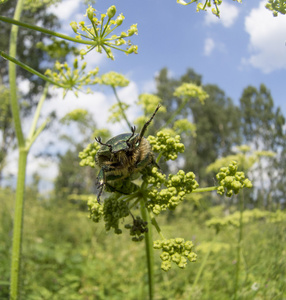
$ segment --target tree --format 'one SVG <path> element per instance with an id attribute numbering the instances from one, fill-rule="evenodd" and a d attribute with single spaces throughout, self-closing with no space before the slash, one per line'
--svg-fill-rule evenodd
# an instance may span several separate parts
<path id="1" fill-rule="evenodd" d="M 213 184 L 213 178 L 206 178 L 205 168 L 217 158 L 221 156 L 229 154 L 232 146 L 240 141 L 239 134 L 239 119 L 240 117 L 239 110 L 220 88 L 214 85 L 206 85 L 202 87 L 209 95 L 203 106 L 197 99 L 190 99 L 181 113 L 177 116 L 176 120 L 186 118 L 196 125 L 196 134 L 186 133 L 182 133 L 182 137 L 186 150 L 182 156 L 184 160 L 184 169 L 194 171 L 200 180 L 205 179 L 208 183 Z M 184 83 L 194 83 L 201 86 L 202 76 L 198 74 L 192 69 L 188 69 L 185 74 L 181 76 L 178 80 L 168 77 L 168 70 L 165 68 L 161 70 L 156 78 L 157 88 L 156 95 L 162 99 L 164 105 L 168 108 L 168 112 L 164 115 L 164 119 L 157 118 L 154 122 L 156 127 L 164 126 L 165 123 L 181 103 L 182 100 L 173 95 L 175 88 Z"/>
<path id="2" fill-rule="evenodd" d="M 46 69 L 48 62 L 51 63 L 51 59 L 43 49 L 34 46 L 43 40 L 47 42 L 51 40 L 45 34 L 21 27 L 19 30 L 19 34 L 17 42 L 18 53 L 18 59 L 33 68 L 41 72 Z M 48 13 L 47 7 L 56 1 L 50 1 L 50 3 L 38 1 L 38 5 L 32 2 L 28 4 L 28 0 L 22 15 L 22 21 L 31 24 L 40 24 L 47 29 L 54 30 L 59 28 L 60 24 L 55 14 Z M 35 96 L 42 92 L 43 86 L 43 80 L 36 76 L 18 67 L 17 72 L 19 79 L 25 79 L 29 80 L 29 88 L 26 94 L 21 95 L 27 101 L 35 100 Z M 10 24 L 1 22 L 0 33 L 1 38 L 0 41 L 0 49 L 7 53 L 9 48 L 9 33 L 11 28 Z M 16 0 L 10 0 L 1 5 L 1 14 L 7 17 L 11 17 L 12 19 L 17 2 Z M 0 76 L 4 85 L 7 85 L 8 81 L 8 69 L 6 60 L 0 60 Z"/>
<path id="3" fill-rule="evenodd" d="M 252 86 L 245 88 L 240 99 L 242 131 L 244 142 L 249 144 L 256 150 L 264 150 L 276 152 L 276 157 L 265 158 L 264 161 L 258 164 L 258 171 L 260 175 L 257 177 L 261 192 L 259 193 L 263 198 L 264 204 L 270 209 L 274 197 L 279 204 L 282 195 L 280 194 L 286 192 L 282 183 L 285 176 L 285 143 L 286 139 L 285 130 L 285 118 L 282 113 L 280 108 L 275 108 L 271 94 L 264 84 L 260 84 L 259 90 Z M 269 184 L 265 183 L 266 178 L 269 180 Z M 264 179 L 263 174 L 268 176 Z"/>

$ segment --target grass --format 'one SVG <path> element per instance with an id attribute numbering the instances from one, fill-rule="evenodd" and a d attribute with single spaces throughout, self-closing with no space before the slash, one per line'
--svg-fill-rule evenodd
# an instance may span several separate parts
<path id="1" fill-rule="evenodd" d="M 125 231 L 120 235 L 114 235 L 112 231 L 107 233 L 101 224 L 95 224 L 87 218 L 88 212 L 79 210 L 76 206 L 59 199 L 40 200 L 34 191 L 28 189 L 25 213 L 23 256 L 23 283 L 20 289 L 22 298 L 27 300 L 50 299 L 113 299 L 146 299 L 148 295 L 144 243 L 134 243 Z M 220 215 L 221 211 L 217 207 L 206 212 L 200 213 L 187 206 L 178 215 L 170 214 L 160 217 L 160 223 L 167 238 L 180 236 L 194 241 L 198 255 L 198 261 L 188 265 L 187 270 L 181 270 L 174 266 L 168 273 L 161 271 L 159 253 L 155 252 L 155 299 L 231 299 L 233 296 L 235 272 L 236 245 L 238 230 L 234 228 L 226 228 L 215 237 L 214 230 L 206 227 L 205 222 L 210 215 Z M 286 299 L 286 243 L 285 236 L 286 224 L 281 223 L 271 224 L 264 220 L 244 225 L 243 247 L 239 278 L 238 299 Z M 7 283 L 9 279 L 13 200 L 14 194 L 9 190 L 0 190 L 0 262 L 0 299 L 8 299 L 9 289 Z M 201 264 L 210 246 L 211 251 L 197 284 L 193 285 Z"/>

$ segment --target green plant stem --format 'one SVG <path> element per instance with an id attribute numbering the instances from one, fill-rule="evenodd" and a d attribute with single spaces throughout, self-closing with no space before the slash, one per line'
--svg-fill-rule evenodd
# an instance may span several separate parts
<path id="1" fill-rule="evenodd" d="M 201 274 L 202 274 L 207 262 L 212 249 L 212 247 L 209 247 L 208 251 L 204 257 L 204 258 L 200 266 L 199 270 L 196 275 L 194 282 L 192 286 L 192 289 L 196 286 L 201 276 Z M 216 238 L 217 238 L 217 234 L 213 237 L 212 243 L 215 242 Z"/>
<path id="2" fill-rule="evenodd" d="M 36 129 L 37 124 L 40 114 L 42 107 L 47 95 L 48 91 L 49 84 L 50 83 L 46 82 L 42 95 L 38 103 L 37 108 L 35 112 L 33 120 L 28 137 L 27 138 L 26 145 L 27 143 L 27 147 L 29 150 L 35 140 L 45 127 L 48 121 L 48 119 L 41 124 L 41 126 Z"/>
<path id="3" fill-rule="evenodd" d="M 10 95 L 10 97 L 11 109 L 13 117 L 16 135 L 18 142 L 18 146 L 20 147 L 24 147 L 24 143 L 25 143 L 23 134 L 22 129 L 19 110 L 19 107 L 17 99 L 17 95 L 16 72 L 16 65 L 10 61 L 9 62 L 8 66 L 9 70 Z M 12 26 L 11 31 L 9 46 L 9 52 L 11 56 L 16 56 L 17 37 L 18 33 L 18 27 L 16 26 Z M 15 20 L 20 18 L 23 0 L 19 0 L 17 4 L 14 16 Z"/>
<path id="4" fill-rule="evenodd" d="M 59 87 L 66 88 L 70 88 L 53 80 L 37 71 L 25 64 L 14 58 L 16 56 L 16 52 L 12 57 L 10 50 L 10 55 L 7 54 L 0 50 L 0 55 L 4 58 L 8 60 L 9 60 L 9 64 L 15 64 L 26 70 L 31 73 L 41 78 L 46 81 Z"/>
<path id="5" fill-rule="evenodd" d="M 212 186 L 214 187 L 199 188 L 196 189 L 191 192 L 193 193 L 208 192 L 217 190 L 218 186 Z"/>
<path id="6" fill-rule="evenodd" d="M 127 124 L 130 129 L 131 127 L 131 126 L 130 122 L 129 122 L 127 117 L 122 106 L 122 103 L 118 96 L 116 89 L 114 86 L 111 86 L 113 90 L 115 96 L 121 111 L 123 117 L 126 122 L 126 124 Z"/>
<path id="7" fill-rule="evenodd" d="M 19 285 L 21 261 L 22 228 L 23 224 L 24 193 L 25 185 L 25 179 L 27 156 L 28 152 L 25 146 L 25 141 L 22 129 L 19 110 L 19 105 L 17 99 L 16 69 L 16 65 L 9 60 L 8 68 L 9 67 L 10 100 L 11 109 L 13 117 L 15 130 L 19 149 L 18 172 L 16 196 L 15 211 L 14 217 L 13 238 L 11 261 L 10 282 L 10 300 L 17 300 L 19 292 Z M 16 56 L 16 50 L 18 30 L 17 26 L 13 25 L 11 29 L 9 52 L 10 56 Z M 14 15 L 14 20 L 19 20 L 21 15 L 23 0 L 19 0 L 17 3 Z"/>
<path id="8" fill-rule="evenodd" d="M 24 205 L 24 199 L 25 181 L 26 167 L 28 151 L 24 147 L 19 149 L 18 174 L 17 182 L 16 199 L 14 216 L 13 237 L 11 270 L 10 273 L 10 300 L 17 300 L 19 295 L 20 276 L 21 266 L 21 256 L 22 234 L 23 225 Z"/>
<path id="9" fill-rule="evenodd" d="M 148 226 L 148 232 L 145 233 L 145 246 L 147 262 L 148 274 L 148 284 L 149 300 L 152 300 L 154 295 L 154 287 L 155 283 L 154 276 L 154 261 L 153 246 L 152 231 L 151 226 Z M 140 204 L 141 214 L 144 221 L 148 222 L 149 225 L 150 223 L 150 217 L 146 208 L 144 199 L 143 198 L 140 202 Z"/>
<path id="10" fill-rule="evenodd" d="M 239 198 L 240 213 L 239 224 L 239 229 L 237 247 L 236 268 L 235 275 L 234 294 L 234 300 L 238 299 L 237 298 L 237 295 L 239 280 L 240 263 L 241 257 L 241 252 L 243 236 L 243 212 L 244 210 L 243 191 Z"/>
<path id="11" fill-rule="evenodd" d="M 182 110 L 185 106 L 187 102 L 188 101 L 183 101 L 181 104 L 171 116 L 164 125 L 164 126 L 159 129 L 159 132 L 162 128 L 166 128 L 169 124 L 171 124 L 175 118 Z"/>
<path id="12" fill-rule="evenodd" d="M 29 24 L 23 22 L 17 21 L 19 20 L 14 17 L 14 19 L 9 18 L 2 16 L 0 16 L 0 21 L 1 21 L 19 26 L 37 31 L 50 35 L 66 40 L 68 40 L 76 43 L 89 45 L 93 46 L 97 46 L 99 42 L 81 40 L 62 34 L 43 28 L 38 26 Z"/>
<path id="13" fill-rule="evenodd" d="M 162 240 L 166 239 L 163 234 L 160 227 L 159 226 L 157 222 L 153 213 L 149 210 L 148 210 L 150 217 L 152 225 L 155 227 Z"/>

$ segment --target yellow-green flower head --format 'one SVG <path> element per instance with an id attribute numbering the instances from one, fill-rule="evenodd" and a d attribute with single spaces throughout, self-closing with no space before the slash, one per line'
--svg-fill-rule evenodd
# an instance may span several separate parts
<path id="1" fill-rule="evenodd" d="M 156 134 L 156 137 L 152 136 L 150 136 L 147 138 L 150 143 L 152 147 L 152 150 L 156 153 L 160 153 L 163 157 L 164 155 L 165 160 L 175 160 L 177 157 L 179 152 L 183 153 L 185 148 L 184 144 L 180 143 L 180 136 L 175 134 L 174 130 L 168 129 L 163 129 Z"/>
<path id="2" fill-rule="evenodd" d="M 79 153 L 79 157 L 81 160 L 79 164 L 81 165 L 79 166 L 89 166 L 93 168 L 95 168 L 95 160 L 94 158 L 97 152 L 100 149 L 100 145 L 98 143 L 94 142 L 94 143 L 89 144 L 84 150 Z"/>
<path id="3" fill-rule="evenodd" d="M 148 190 L 148 198 L 147 207 L 152 210 L 154 214 L 158 215 L 163 211 L 167 209 L 174 210 L 184 199 L 185 195 L 191 192 L 199 186 L 195 178 L 194 172 L 188 172 L 186 175 L 183 170 L 179 170 L 177 174 L 170 174 L 167 181 L 165 174 L 160 174 L 157 168 L 154 167 L 151 172 L 147 178 L 147 183 L 155 187 Z M 160 190 L 160 189 L 163 184 L 167 187 Z"/>
<path id="4" fill-rule="evenodd" d="M 194 137 L 195 135 L 196 127 L 197 126 L 189 121 L 190 120 L 185 119 L 181 119 L 174 122 L 174 130 L 179 134 L 190 131 L 191 132 Z"/>
<path id="5" fill-rule="evenodd" d="M 206 100 L 209 96 L 202 88 L 201 86 L 198 86 L 192 83 L 183 83 L 182 85 L 175 89 L 174 96 L 182 98 L 185 101 L 187 101 L 193 98 L 198 98 L 202 104 Z"/>
<path id="6" fill-rule="evenodd" d="M 98 83 L 99 79 L 97 76 L 99 69 L 97 68 L 87 73 L 85 72 L 86 64 L 87 63 L 83 63 L 79 69 L 78 59 L 75 59 L 71 68 L 67 62 L 63 63 L 63 64 L 57 61 L 56 60 L 54 68 L 58 71 L 57 72 L 53 72 L 49 69 L 45 72 L 46 76 L 50 78 L 54 81 L 58 83 L 64 90 L 64 97 L 69 90 L 75 91 L 74 92 L 77 97 L 77 92 L 82 89 L 83 86 L 89 85 L 93 85 Z"/>
<path id="7" fill-rule="evenodd" d="M 101 76 L 100 81 L 101 84 L 108 85 L 114 87 L 125 87 L 129 85 L 129 80 L 123 75 L 119 73 L 112 71 L 107 73 L 106 73 Z"/>
<path id="8" fill-rule="evenodd" d="M 177 238 L 175 239 L 166 240 L 160 241 L 161 240 L 154 241 L 153 245 L 154 249 L 162 249 L 162 253 L 161 253 L 160 257 L 162 261 L 161 268 L 162 270 L 167 271 L 171 268 L 171 262 L 173 262 L 180 268 L 185 268 L 187 264 L 187 261 L 196 262 L 197 254 L 192 251 L 193 245 L 192 241 L 186 241 L 182 238 Z"/>
<path id="9" fill-rule="evenodd" d="M 68 124 L 72 121 L 80 121 L 85 120 L 88 114 L 88 111 L 83 109 L 76 109 L 66 114 L 60 121 L 61 123 Z"/>
<path id="10" fill-rule="evenodd" d="M 131 42 L 123 40 L 123 39 L 131 36 L 138 33 L 137 24 L 132 24 L 126 33 L 120 35 L 114 34 L 116 28 L 120 26 L 125 18 L 121 13 L 115 20 L 116 8 L 113 4 L 112 6 L 108 8 L 106 14 L 102 14 L 98 18 L 96 15 L 96 10 L 90 6 L 87 8 L 85 17 L 86 15 L 88 17 L 90 24 L 85 24 L 85 22 L 81 21 L 77 23 L 74 21 L 70 23 L 71 26 L 74 32 L 77 34 L 76 39 L 82 40 L 83 39 L 91 43 L 87 47 L 87 51 L 80 51 L 82 57 L 94 49 L 101 54 L 103 49 L 109 59 L 114 59 L 113 51 L 114 49 L 123 51 L 127 54 L 133 53 L 137 53 L 137 46 L 131 44 Z M 119 47 L 126 44 L 128 44 L 126 51 Z"/>
<path id="11" fill-rule="evenodd" d="M 144 93 L 139 95 L 139 99 L 137 103 L 143 107 L 145 115 L 146 114 L 151 114 L 162 101 L 161 98 L 155 95 L 151 94 Z M 163 106 L 160 107 L 160 112 L 166 112 L 166 108 Z"/>
<path id="12" fill-rule="evenodd" d="M 219 182 L 219 186 L 217 190 L 217 193 L 221 195 L 226 194 L 226 196 L 230 197 L 234 194 L 238 194 L 239 191 L 244 187 L 250 188 L 253 186 L 252 185 L 249 179 L 245 178 L 245 176 L 244 172 L 238 172 L 237 169 L 238 169 L 237 162 L 233 161 L 229 164 L 229 166 L 228 167 L 224 167 L 220 169 L 220 171 L 216 176 Z"/>

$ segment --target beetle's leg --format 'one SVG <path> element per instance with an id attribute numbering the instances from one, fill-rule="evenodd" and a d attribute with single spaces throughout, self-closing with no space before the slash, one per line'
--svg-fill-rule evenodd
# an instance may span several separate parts
<path id="1" fill-rule="evenodd" d="M 135 135 L 136 127 L 135 126 L 131 126 L 132 135 L 127 139 L 126 143 L 129 148 L 131 148 L 131 146 L 129 142 L 131 138 Z"/>
<path id="2" fill-rule="evenodd" d="M 103 143 L 102 142 L 100 137 L 96 138 L 98 137 L 95 137 L 95 140 L 101 145 L 109 147 L 111 153 L 112 151 L 112 145 L 111 144 L 107 144 Z"/>
<path id="3" fill-rule="evenodd" d="M 141 130 L 141 132 L 140 132 L 138 140 L 138 141 L 140 145 L 141 139 L 142 139 L 145 132 L 147 128 L 155 116 L 157 112 L 161 106 L 160 104 L 159 104 L 153 114 L 149 120 L 149 121 L 146 122 Z"/>
<path id="4" fill-rule="evenodd" d="M 101 169 L 97 177 L 97 189 L 100 189 L 98 194 L 97 196 L 97 200 L 100 205 L 100 197 L 102 193 L 105 183 L 105 176 L 104 171 L 105 170 Z"/>

